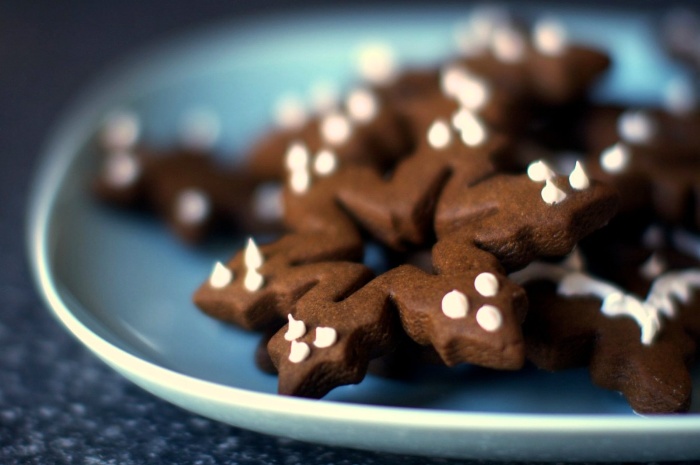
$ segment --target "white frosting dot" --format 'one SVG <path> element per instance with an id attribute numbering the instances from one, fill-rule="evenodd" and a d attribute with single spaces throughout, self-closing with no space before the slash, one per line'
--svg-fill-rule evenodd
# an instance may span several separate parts
<path id="1" fill-rule="evenodd" d="M 216 262 L 214 266 L 209 279 L 209 283 L 211 287 L 218 289 L 224 288 L 232 282 L 233 278 L 233 273 L 230 269 L 220 262 Z"/>
<path id="2" fill-rule="evenodd" d="M 497 278 L 494 274 L 487 272 L 482 272 L 475 278 L 474 283 L 475 289 L 483 296 L 488 297 L 492 297 L 498 294 L 499 288 L 499 283 Z"/>
<path id="3" fill-rule="evenodd" d="M 443 149 L 450 145 L 452 139 L 451 130 L 445 121 L 441 120 L 437 120 L 433 122 L 428 131 L 427 138 L 430 146 L 436 149 Z"/>
<path id="4" fill-rule="evenodd" d="M 296 341 L 291 341 L 291 345 L 290 352 L 288 358 L 292 363 L 301 363 L 309 357 L 311 352 L 310 348 L 307 343 Z"/>
<path id="5" fill-rule="evenodd" d="M 451 97 L 455 97 L 458 93 L 464 82 L 469 79 L 467 70 L 457 65 L 449 65 L 441 70 L 441 89 L 444 95 Z"/>
<path id="6" fill-rule="evenodd" d="M 538 182 L 543 182 L 547 180 L 551 179 L 555 177 L 555 173 L 543 160 L 539 160 L 534 162 L 530 163 L 527 169 L 527 174 L 529 178 L 533 181 Z"/>
<path id="7" fill-rule="evenodd" d="M 332 113 L 324 117 L 321 123 L 321 135 L 326 142 L 332 145 L 340 145 L 346 142 L 350 136 L 352 131 L 352 127 L 348 118 L 340 113 Z"/>
<path id="8" fill-rule="evenodd" d="M 487 137 L 487 132 L 485 127 L 478 117 L 477 117 L 469 110 L 465 108 L 462 108 L 453 116 L 452 123 L 454 127 L 460 131 L 462 141 L 466 145 L 472 147 L 478 146 L 484 143 Z"/>
<path id="9" fill-rule="evenodd" d="M 544 19 L 537 22 L 534 27 L 533 36 L 534 47 L 543 55 L 556 56 L 561 55 L 566 49 L 568 45 L 567 31 L 561 23 L 552 19 Z"/>
<path id="10" fill-rule="evenodd" d="M 311 182 L 311 178 L 310 173 L 305 169 L 293 171 L 290 175 L 289 183 L 290 187 L 294 193 L 299 194 L 304 194 L 309 190 Z"/>
<path id="11" fill-rule="evenodd" d="M 280 98 L 275 105 L 274 116 L 276 123 L 282 128 L 291 130 L 299 128 L 304 125 L 307 120 L 307 111 L 301 98 L 295 95 L 289 94 Z"/>
<path id="12" fill-rule="evenodd" d="M 317 327 L 315 331 L 315 338 L 313 344 L 315 347 L 322 348 L 327 348 L 331 346 L 336 343 L 337 339 L 337 332 L 334 328 L 330 327 Z"/>
<path id="13" fill-rule="evenodd" d="M 256 270 L 262 266 L 263 262 L 263 257 L 261 252 L 253 238 L 249 238 L 247 242 L 246 248 L 244 252 L 244 263 L 247 268 Z"/>
<path id="14" fill-rule="evenodd" d="M 460 85 L 455 94 L 456 98 L 462 106 L 468 109 L 476 111 L 482 109 L 487 102 L 490 96 L 490 88 L 484 80 L 472 77 L 467 77 Z"/>
<path id="15" fill-rule="evenodd" d="M 525 41 L 520 32 L 510 26 L 501 26 L 494 31 L 491 40 L 491 49 L 495 57 L 499 60 L 505 63 L 515 63 L 523 60 L 525 53 Z"/>
<path id="16" fill-rule="evenodd" d="M 205 193 L 198 189 L 192 188 L 181 191 L 176 199 L 175 208 L 175 216 L 179 222 L 190 225 L 194 224 L 198 224 L 204 221 L 209 215 L 211 207 L 209 199 Z"/>
<path id="17" fill-rule="evenodd" d="M 485 330 L 489 332 L 493 332 L 499 329 L 502 324 L 502 315 L 499 309 L 492 305 L 484 305 L 477 311 L 476 316 L 477 323 Z"/>
<path id="18" fill-rule="evenodd" d="M 316 156 L 314 160 L 314 171 L 321 176 L 325 176 L 331 174 L 336 170 L 338 162 L 335 153 L 329 150 L 321 150 Z"/>
<path id="19" fill-rule="evenodd" d="M 304 169 L 308 166 L 309 160 L 309 153 L 306 145 L 300 142 L 294 142 L 289 146 L 285 155 L 285 164 L 288 170 L 294 171 L 297 170 Z"/>
<path id="20" fill-rule="evenodd" d="M 584 190 L 590 187 L 590 181 L 583 168 L 580 162 L 577 160 L 575 166 L 569 176 L 569 182 L 572 188 L 579 190 Z"/>
<path id="21" fill-rule="evenodd" d="M 391 46 L 385 43 L 369 43 L 360 47 L 358 55 L 358 69 L 361 77 L 373 84 L 381 85 L 390 83 L 395 77 L 398 71 L 396 59 L 394 51 Z"/>
<path id="22" fill-rule="evenodd" d="M 349 116 L 353 121 L 364 124 L 371 122 L 378 115 L 379 104 L 375 95 L 370 90 L 363 88 L 354 90 L 350 93 L 347 99 L 346 104 L 347 111 Z"/>
<path id="23" fill-rule="evenodd" d="M 107 157 L 104 167 L 103 176 L 106 182 L 113 187 L 123 188 L 131 185 L 137 180 L 141 173 L 141 168 L 139 163 L 135 156 L 130 152 L 119 151 L 110 153 Z"/>
<path id="24" fill-rule="evenodd" d="M 244 285 L 245 289 L 251 292 L 254 292 L 262 288 L 264 281 L 264 277 L 255 269 L 247 269 L 246 274 L 244 280 Z"/>
<path id="25" fill-rule="evenodd" d="M 545 185 L 541 191 L 541 197 L 547 204 L 551 205 L 559 203 L 566 199 L 566 193 L 560 189 L 550 180 L 546 180 Z"/>
<path id="26" fill-rule="evenodd" d="M 306 327 L 305 323 L 301 320 L 295 320 L 292 314 L 288 314 L 288 328 L 284 336 L 285 340 L 292 341 L 302 337 L 306 334 Z"/>
<path id="27" fill-rule="evenodd" d="M 107 149 L 121 151 L 127 150 L 133 147 L 138 140 L 141 130 L 141 124 L 138 116 L 133 112 L 126 110 L 120 110 L 107 115 L 106 120 L 100 134 L 100 138 L 102 143 Z"/>
<path id="28" fill-rule="evenodd" d="M 452 319 L 458 319 L 466 317 L 469 307 L 468 297 L 463 293 L 457 290 L 453 290 L 444 295 L 441 304 L 442 312 L 448 317 Z"/>
<path id="29" fill-rule="evenodd" d="M 482 52 L 489 44 L 494 31 L 497 27 L 506 26 L 509 22 L 509 15 L 507 11 L 501 7 L 487 6 L 482 6 L 473 11 L 468 21 L 456 30 L 455 38 L 459 49 L 462 54 L 469 56 L 473 56 Z"/>
<path id="30" fill-rule="evenodd" d="M 636 144 L 645 144 L 651 141 L 655 134 L 656 129 L 655 124 L 650 115 L 641 111 L 628 111 L 619 116 L 618 123 L 618 133 L 622 139 L 629 143 Z"/>
<path id="31" fill-rule="evenodd" d="M 600 158 L 600 163 L 603 170 L 612 174 L 616 174 L 625 170 L 629 163 L 630 159 L 630 153 L 628 147 L 621 143 L 617 143 L 610 147 L 609 147 L 602 152 Z"/>

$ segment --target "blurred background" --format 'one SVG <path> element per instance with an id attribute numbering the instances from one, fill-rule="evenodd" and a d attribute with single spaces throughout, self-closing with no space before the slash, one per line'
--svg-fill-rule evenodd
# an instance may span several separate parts
<path id="1" fill-rule="evenodd" d="M 279 0 L 198 1 L 194 2 L 155 0 L 147 1 L 125 0 L 116 2 L 74 1 L 69 2 L 4 0 L 0 5 L 0 464 L 38 463 L 133 464 L 157 463 L 314 464 L 390 464 L 463 463 L 455 461 L 415 458 L 303 444 L 236 429 L 192 415 L 151 396 L 118 376 L 82 348 L 50 317 L 31 283 L 26 263 L 24 232 L 26 198 L 33 169 L 50 129 L 75 96 L 110 64 L 151 43 L 215 21 L 311 9 L 330 3 L 321 1 L 292 2 Z M 665 12 L 673 3 L 648 0 L 588 1 L 577 3 L 603 8 L 653 9 Z M 377 2 L 336 2 L 361 7 Z M 672 5 L 695 5 L 692 0 Z M 396 2 L 400 5 L 426 2 Z"/>

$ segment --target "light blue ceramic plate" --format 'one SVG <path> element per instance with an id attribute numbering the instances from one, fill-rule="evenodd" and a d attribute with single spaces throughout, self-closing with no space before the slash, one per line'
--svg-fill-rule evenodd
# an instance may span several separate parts
<path id="1" fill-rule="evenodd" d="M 219 149 L 223 154 L 243 149 L 268 123 L 271 105 L 283 92 L 305 93 L 313 82 L 332 79 L 342 84 L 353 79 L 353 54 L 364 40 L 382 40 L 393 45 L 405 61 L 422 62 L 443 58 L 451 50 L 453 26 L 467 11 L 453 9 L 372 13 L 342 12 L 220 25 L 156 47 L 111 70 L 97 85 L 87 91 L 61 122 L 50 141 L 33 189 L 28 240 L 36 280 L 50 308 L 67 329 L 103 360 L 137 384 L 168 401 L 208 417 L 253 430 L 320 443 L 423 455 L 499 459 L 659 460 L 700 457 L 700 414 L 647 418 L 635 416 L 620 395 L 592 387 L 585 369 L 552 375 L 531 370 L 520 373 L 498 373 L 468 368 L 409 383 L 368 377 L 361 385 L 339 388 L 321 402 L 276 396 L 276 379 L 255 369 L 252 354 L 258 338 L 207 318 L 190 304 L 190 294 L 208 274 L 214 260 L 227 258 L 242 242 L 196 250 L 183 247 L 156 221 L 104 209 L 92 199 L 85 188 L 96 166 L 89 142 L 104 114 L 115 108 L 130 107 L 143 117 L 146 139 L 163 144 L 174 139 L 182 114 L 194 107 L 207 107 L 219 113 L 224 126 Z M 658 100 L 659 90 L 677 71 L 662 59 L 652 40 L 648 18 L 626 14 L 601 14 L 561 11 L 559 16 L 569 25 L 575 37 L 610 48 L 618 64 L 598 92 L 600 98 Z"/>

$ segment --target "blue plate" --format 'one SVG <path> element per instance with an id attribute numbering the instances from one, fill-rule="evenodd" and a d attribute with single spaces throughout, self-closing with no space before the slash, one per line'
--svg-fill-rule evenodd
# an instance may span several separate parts
<path id="1" fill-rule="evenodd" d="M 442 371 L 409 383 L 369 377 L 359 385 L 339 388 L 321 402 L 276 396 L 276 378 L 261 373 L 252 363 L 257 336 L 226 326 L 203 315 L 190 302 L 191 293 L 208 274 L 214 261 L 228 258 L 244 241 L 194 250 L 182 246 L 156 221 L 103 208 L 92 199 L 86 187 L 95 171 L 96 155 L 89 144 L 105 114 L 115 108 L 131 108 L 143 118 L 146 140 L 166 144 L 176 138 L 182 115 L 193 108 L 207 107 L 220 114 L 223 131 L 217 147 L 220 154 L 240 153 L 270 122 L 270 109 L 277 98 L 287 92 L 306 93 L 313 82 L 332 80 L 341 86 L 354 80 L 354 54 L 363 42 L 379 40 L 391 44 L 405 63 L 429 63 L 445 57 L 451 50 L 455 22 L 469 12 L 455 8 L 442 10 L 375 11 L 362 13 L 342 11 L 280 19 L 270 18 L 252 23 L 227 23 L 157 46 L 116 67 L 82 96 L 61 122 L 47 146 L 44 161 L 35 182 L 29 218 L 29 250 L 36 280 L 52 312 L 72 334 L 119 372 L 152 393 L 199 414 L 249 429 L 318 443 L 431 456 L 541 460 L 668 460 L 700 457 L 700 415 L 641 417 L 634 415 L 620 395 L 593 387 L 585 370 L 548 374 L 532 370 L 515 373 L 501 373 L 472 368 Z M 598 89 L 598 98 L 652 102 L 660 100 L 659 89 L 680 72 L 664 60 L 651 35 L 651 19 L 640 15 L 605 14 L 560 10 L 556 14 L 570 27 L 573 37 L 611 50 L 617 65 Z"/>

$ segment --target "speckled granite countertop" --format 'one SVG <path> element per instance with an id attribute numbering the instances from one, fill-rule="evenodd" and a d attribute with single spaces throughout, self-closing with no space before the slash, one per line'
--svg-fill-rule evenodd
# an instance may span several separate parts
<path id="1" fill-rule="evenodd" d="M 0 464 L 51 463 L 90 464 L 322 464 L 425 464 L 454 463 L 458 461 L 407 457 L 305 444 L 246 431 L 198 417 L 164 402 L 126 381 L 81 347 L 47 312 L 32 284 L 26 264 L 23 225 L 30 178 L 43 140 L 64 107 L 106 64 L 151 41 L 212 20 L 285 7 L 284 1 L 194 2 L 156 0 L 148 2 L 126 0 L 108 3 L 87 1 L 63 2 L 25 2 L 19 0 L 0 2 L 0 222 Z"/>

